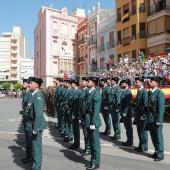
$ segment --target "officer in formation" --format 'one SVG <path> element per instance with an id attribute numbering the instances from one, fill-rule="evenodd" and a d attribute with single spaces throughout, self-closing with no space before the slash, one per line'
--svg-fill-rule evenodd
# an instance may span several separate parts
<path id="1" fill-rule="evenodd" d="M 29 86 L 31 77 L 28 79 L 23 79 L 23 83 L 22 87 L 24 91 L 25 89 L 25 93 L 23 94 L 22 107 L 22 121 L 24 128 L 26 143 L 26 157 L 20 160 L 24 163 L 27 163 L 32 162 L 32 144 L 31 139 L 32 141 L 31 135 L 33 135 L 28 133 L 30 132 L 26 130 L 26 125 L 27 119 L 26 114 L 26 110 L 28 103 L 28 102 L 32 96 L 32 93 Z"/>
<path id="2" fill-rule="evenodd" d="M 42 159 L 42 134 L 43 130 L 47 128 L 46 122 L 44 117 L 43 116 L 44 106 L 45 100 L 44 102 L 44 97 L 40 90 L 41 84 L 43 82 L 42 79 L 33 77 L 32 77 L 28 80 L 24 80 L 24 82 L 26 82 L 30 83 L 29 85 L 30 91 L 26 90 L 26 92 L 23 97 L 23 108 L 25 119 L 25 124 L 24 128 L 26 129 L 26 134 L 28 134 L 28 139 L 29 144 L 26 145 L 29 147 L 29 156 L 27 159 L 23 160 L 23 164 L 24 163 L 32 162 L 32 170 L 39 170 L 41 169 Z M 27 103 L 26 101 L 25 103 L 27 94 L 28 96 Z M 23 87 L 25 88 L 25 83 L 23 83 Z M 29 96 L 27 93 L 29 92 Z"/>

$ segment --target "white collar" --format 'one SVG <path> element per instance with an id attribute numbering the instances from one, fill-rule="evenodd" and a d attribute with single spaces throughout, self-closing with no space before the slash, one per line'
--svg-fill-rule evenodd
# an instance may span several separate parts
<path id="1" fill-rule="evenodd" d="M 157 88 L 157 87 L 153 89 L 152 90 L 152 94 Z"/>
<path id="2" fill-rule="evenodd" d="M 129 87 L 125 88 L 125 90 L 124 91 L 128 89 L 128 88 Z"/>
<path id="3" fill-rule="evenodd" d="M 139 91 L 143 89 L 145 87 L 142 86 L 139 90 Z"/>
<path id="4" fill-rule="evenodd" d="M 40 90 L 37 90 L 33 92 L 32 95 L 32 96 L 37 92 Z"/>
<path id="5" fill-rule="evenodd" d="M 112 86 L 113 89 L 117 84 L 114 84 L 116 85 Z"/>
<path id="6" fill-rule="evenodd" d="M 71 87 L 68 87 L 70 88 L 67 88 L 68 91 Z"/>
<path id="7" fill-rule="evenodd" d="M 105 84 L 104 87 L 108 85 L 106 84 Z"/>
<path id="8" fill-rule="evenodd" d="M 77 87 L 73 90 L 77 90 L 79 88 Z"/>
<path id="9" fill-rule="evenodd" d="M 89 94 L 95 89 L 94 87 L 93 89 L 89 90 Z"/>
<path id="10" fill-rule="evenodd" d="M 84 90 L 88 87 L 86 87 L 82 89 L 84 89 Z"/>

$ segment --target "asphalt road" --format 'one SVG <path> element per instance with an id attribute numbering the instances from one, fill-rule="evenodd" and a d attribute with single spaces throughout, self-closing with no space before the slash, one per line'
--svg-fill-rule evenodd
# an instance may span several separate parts
<path id="1" fill-rule="evenodd" d="M 169 133 L 170 124 L 166 123 L 164 125 L 165 155 L 165 159 L 160 162 L 155 162 L 150 158 L 147 157 L 152 154 L 154 150 L 150 138 L 149 139 L 149 151 L 142 153 L 137 153 L 133 148 L 135 147 L 122 147 L 121 142 L 126 140 L 125 131 L 122 125 L 122 139 L 113 143 L 109 137 L 105 137 L 101 136 L 101 161 L 100 170 L 142 170 L 147 169 L 154 170 L 158 169 L 169 170 L 170 168 L 170 143 L 169 145 L 170 137 Z M 21 122 L 21 115 L 18 114 L 21 109 L 21 99 L 0 99 L 0 170 L 17 170 L 24 169 L 28 170 L 31 169 L 30 164 L 24 164 L 20 161 L 25 155 L 25 139 Z M 81 130 L 81 148 L 75 151 L 67 149 L 70 145 L 70 143 L 64 143 L 61 138 L 59 132 L 54 128 L 55 126 L 56 119 L 50 117 L 45 114 L 46 120 L 48 125 L 48 129 L 43 132 L 43 159 L 42 170 L 76 170 L 74 169 L 82 170 L 86 169 L 85 165 L 89 163 L 90 159 L 90 156 L 85 157 L 81 157 L 80 154 L 84 148 L 83 136 Z M 134 146 L 137 146 L 138 142 L 136 131 L 136 127 L 134 125 Z M 104 131 L 104 122 L 103 125 L 100 129 L 100 131 Z"/>

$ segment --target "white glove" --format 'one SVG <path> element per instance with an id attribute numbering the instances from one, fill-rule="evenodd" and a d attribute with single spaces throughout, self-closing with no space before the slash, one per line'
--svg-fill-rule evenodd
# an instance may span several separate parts
<path id="1" fill-rule="evenodd" d="M 157 122 L 156 122 L 156 126 L 157 124 L 158 126 L 162 124 Z"/>
<path id="2" fill-rule="evenodd" d="M 95 125 L 90 125 L 90 129 L 93 130 L 95 129 Z"/>
<path id="3" fill-rule="evenodd" d="M 146 119 L 146 115 L 144 113 L 140 118 L 140 120 L 145 120 Z"/>
<path id="4" fill-rule="evenodd" d="M 81 120 L 79 120 L 79 123 L 81 123 Z"/>
<path id="5" fill-rule="evenodd" d="M 34 131 L 33 130 L 33 134 L 36 135 L 38 133 Z"/>
<path id="6" fill-rule="evenodd" d="M 106 106 L 105 105 L 104 110 L 108 110 L 108 107 Z"/>
<path id="7" fill-rule="evenodd" d="M 128 115 L 124 114 L 123 113 L 123 117 L 126 117 Z"/>
<path id="8" fill-rule="evenodd" d="M 72 117 L 73 121 L 75 118 L 75 116 L 73 114 Z"/>
<path id="9" fill-rule="evenodd" d="M 121 109 L 116 109 L 117 114 L 120 110 Z"/>

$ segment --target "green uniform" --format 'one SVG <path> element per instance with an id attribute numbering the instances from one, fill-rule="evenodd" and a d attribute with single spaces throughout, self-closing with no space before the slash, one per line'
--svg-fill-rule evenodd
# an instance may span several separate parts
<path id="1" fill-rule="evenodd" d="M 102 89 L 102 97 L 101 108 L 101 112 L 103 116 L 105 124 L 106 125 L 105 132 L 109 134 L 111 133 L 111 121 L 109 116 L 108 105 L 108 94 L 109 88 L 106 84 Z"/>
<path id="2" fill-rule="evenodd" d="M 73 96 L 74 92 L 72 88 L 68 88 L 65 95 L 63 100 L 65 108 L 64 112 L 65 126 L 65 131 L 66 137 L 70 138 L 68 139 L 73 138 L 73 132 L 72 121 L 73 101 Z"/>
<path id="3" fill-rule="evenodd" d="M 135 116 L 137 128 L 137 131 L 139 139 L 139 143 L 138 148 L 143 150 L 144 149 L 148 149 L 148 133 L 149 132 L 145 131 L 145 128 L 147 120 L 145 115 L 146 115 L 148 107 L 148 93 L 146 89 L 145 88 L 141 88 L 143 89 L 138 90 L 136 99 L 135 110 Z M 145 118 L 143 121 L 143 117 Z"/>
<path id="4" fill-rule="evenodd" d="M 84 123 L 85 123 L 85 113 L 87 98 L 89 93 L 89 89 L 87 88 L 86 88 L 82 89 L 82 90 L 79 97 L 79 108 L 81 120 L 82 126 L 84 137 L 85 148 L 84 152 L 88 153 L 89 151 L 90 153 L 90 145 L 89 138 L 87 132 L 87 130 Z"/>
<path id="5" fill-rule="evenodd" d="M 73 142 L 74 147 L 79 148 L 80 144 L 80 135 L 79 120 L 79 109 L 78 111 L 79 107 L 79 96 L 80 92 L 79 92 L 78 88 L 74 90 L 73 103 L 72 119 L 73 125 L 73 126 L 74 142 L 74 144 Z"/>
<path id="6" fill-rule="evenodd" d="M 112 121 L 114 133 L 114 137 L 116 138 L 120 138 L 121 136 L 120 120 L 120 103 L 121 91 L 119 85 L 116 84 L 116 85 L 112 87 L 109 93 L 108 101 L 109 103 L 109 109 L 112 117 Z"/>
<path id="7" fill-rule="evenodd" d="M 47 128 L 46 122 L 44 116 L 43 118 L 44 102 L 44 97 L 40 91 L 36 91 L 38 92 L 32 93 L 32 97 L 29 101 L 26 111 L 27 115 L 26 129 L 31 133 L 32 133 L 32 152 L 33 159 L 32 170 L 41 170 L 42 158 L 42 131 Z M 33 133 L 35 133 L 37 134 L 33 134 Z"/>
<path id="8" fill-rule="evenodd" d="M 123 119 L 125 130 L 126 128 L 127 141 L 125 141 L 129 144 L 133 144 L 133 135 L 132 120 L 132 112 L 131 114 L 132 110 L 131 107 L 132 95 L 131 90 L 128 88 L 124 90 L 121 95 L 121 99 L 120 104 L 121 108 L 120 112 Z"/>
<path id="9" fill-rule="evenodd" d="M 164 143 L 162 131 L 163 127 L 163 121 L 165 106 L 165 96 L 163 92 L 161 90 L 157 89 L 154 92 L 153 91 L 149 97 L 149 111 L 147 115 L 147 122 L 148 124 L 151 137 L 155 149 L 155 153 L 154 153 L 157 158 L 164 158 Z"/>
<path id="10" fill-rule="evenodd" d="M 27 122 L 26 114 L 26 110 L 28 103 L 28 102 L 32 96 L 32 93 L 29 89 L 27 92 L 26 90 L 26 94 L 25 92 L 23 96 L 22 107 L 22 112 L 23 110 L 22 116 L 22 120 L 24 127 L 25 136 L 26 140 L 26 154 L 28 158 L 32 158 L 32 143 L 31 139 L 32 140 L 31 136 L 27 130 L 26 129 L 26 120 Z"/>
<path id="11" fill-rule="evenodd" d="M 89 89 L 89 94 L 87 100 L 86 109 L 85 122 L 85 126 L 87 129 L 88 134 L 90 142 L 91 156 L 91 164 L 92 164 L 96 165 L 100 163 L 100 151 L 101 151 L 99 135 L 99 128 L 101 125 L 101 121 L 99 116 L 101 104 L 101 96 L 99 90 L 93 89 L 91 92 Z M 91 129 L 90 126 L 91 125 L 95 125 L 95 129 Z"/>
<path id="12" fill-rule="evenodd" d="M 60 110 L 60 105 L 59 101 L 60 103 L 59 99 L 61 94 L 61 86 L 59 85 L 56 86 L 55 94 L 55 98 L 54 102 L 55 100 L 54 104 L 57 111 L 58 124 L 58 128 L 61 128 L 61 118 L 62 114 Z"/>

